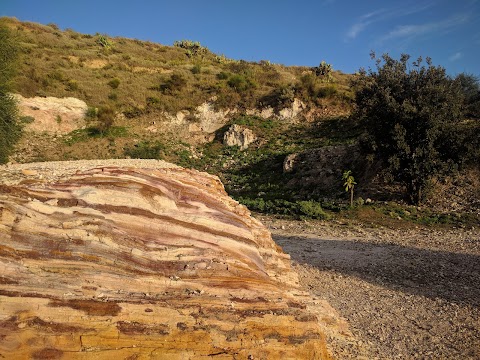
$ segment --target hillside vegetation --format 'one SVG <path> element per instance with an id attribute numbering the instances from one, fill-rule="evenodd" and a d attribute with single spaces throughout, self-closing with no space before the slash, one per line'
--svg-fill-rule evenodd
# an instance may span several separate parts
<path id="1" fill-rule="evenodd" d="M 99 34 L 81 34 L 69 29 L 62 31 L 55 24 L 43 25 L 2 17 L 0 25 L 8 30 L 18 46 L 19 58 L 11 90 L 26 97 L 73 97 L 83 100 L 88 106 L 85 116 L 86 126 L 65 134 L 25 131 L 11 159 L 22 162 L 34 161 L 117 158 L 157 158 L 218 175 L 224 183 L 229 194 L 254 210 L 299 217 L 348 219 L 355 218 L 376 224 L 411 222 L 418 224 L 448 223 L 452 225 L 478 223 L 480 188 L 474 158 L 454 168 L 458 173 L 437 174 L 429 180 L 429 184 L 437 184 L 426 207 L 406 206 L 402 184 L 384 176 L 382 159 L 373 158 L 364 136 L 371 125 L 354 112 L 358 103 L 355 94 L 362 74 L 352 75 L 336 71 L 319 59 L 319 67 L 289 67 L 264 61 L 256 63 L 229 59 L 196 42 L 180 39 L 172 46 Z M 257 139 L 246 150 L 223 144 L 223 135 L 233 123 L 253 131 Z M 342 174 L 349 169 L 356 180 L 354 207 L 349 205 L 350 195 L 343 187 Z M 207 109 L 209 113 L 221 118 L 210 131 L 200 118 L 199 108 Z M 23 125 L 34 122 L 34 118 L 19 117 Z M 477 114 L 473 99 L 470 105 L 472 119 Z M 292 168 L 284 167 L 286 157 L 292 158 Z M 479 121 L 473 120 L 469 124 L 477 130 Z M 474 80 L 472 96 L 476 96 L 477 84 Z M 458 197 L 448 197 L 457 188 Z"/>
<path id="2" fill-rule="evenodd" d="M 352 97 L 347 75 L 335 71 L 328 75 L 315 75 L 308 67 L 287 67 L 264 61 L 253 63 L 228 59 L 224 56 L 215 54 L 199 44 L 191 41 L 177 41 L 173 47 L 126 38 L 114 38 L 99 34 L 91 35 L 78 33 L 72 30 L 60 31 L 54 24 L 44 25 L 21 22 L 5 18 L 1 21 L 11 29 L 19 43 L 24 56 L 16 82 L 16 90 L 25 96 L 73 96 L 84 100 L 90 105 L 96 107 L 110 105 L 131 117 L 164 110 L 172 113 L 182 110 L 191 110 L 207 101 L 212 101 L 217 109 L 238 107 L 243 108 L 264 107 L 270 105 L 281 107 L 293 102 L 294 97 L 313 105 L 324 105 L 323 98 L 336 98 L 335 104 L 341 104 Z"/>

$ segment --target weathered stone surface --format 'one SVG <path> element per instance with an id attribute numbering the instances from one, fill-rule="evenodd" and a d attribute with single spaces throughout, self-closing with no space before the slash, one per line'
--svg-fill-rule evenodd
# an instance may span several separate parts
<path id="1" fill-rule="evenodd" d="M 237 124 L 234 124 L 225 132 L 224 137 L 224 145 L 229 146 L 239 146 L 242 151 L 248 148 L 248 146 L 256 140 L 256 137 L 252 130 L 244 127 Z"/>
<path id="2" fill-rule="evenodd" d="M 293 172 L 296 158 L 297 158 L 298 154 L 299 153 L 293 153 L 288 155 L 287 155 L 283 163 L 283 169 L 284 173 L 288 173 Z"/>
<path id="3" fill-rule="evenodd" d="M 208 359 L 328 359 L 324 337 L 317 318 L 310 309 L 308 294 L 298 289 L 298 278 L 291 268 L 289 257 L 273 242 L 267 229 L 250 215 L 247 209 L 228 197 L 218 179 L 209 175 L 155 162 L 155 168 L 101 166 L 75 173 L 46 165 L 29 168 L 36 174 L 28 175 L 12 166 L 7 169 L 18 177 L 6 179 L 0 189 L 0 358 L 12 359 Z"/>
<path id="4" fill-rule="evenodd" d="M 18 103 L 19 112 L 23 116 L 31 116 L 35 120 L 26 125 L 26 129 L 31 131 L 55 133 L 67 133 L 85 126 L 85 114 L 88 108 L 87 104 L 83 101 L 79 99 L 70 97 L 69 98 L 41 97 L 25 98 L 18 94 L 14 95 Z"/>

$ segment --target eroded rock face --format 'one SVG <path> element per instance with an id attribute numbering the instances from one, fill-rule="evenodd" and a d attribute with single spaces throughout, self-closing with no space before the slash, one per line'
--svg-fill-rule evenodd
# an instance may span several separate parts
<path id="1" fill-rule="evenodd" d="M 88 108 L 85 102 L 76 98 L 37 97 L 29 98 L 25 98 L 18 94 L 15 94 L 16 101 L 17 99 L 19 111 L 22 116 L 29 116 L 34 119 L 31 123 L 27 124 L 26 129 L 32 131 L 54 133 L 67 133 L 85 126 L 85 114 Z"/>
<path id="2" fill-rule="evenodd" d="M 308 296 L 298 288 L 298 278 L 290 267 L 290 260 L 272 240 L 269 231 L 250 215 L 247 209 L 228 197 L 218 179 L 206 174 L 170 166 L 160 166 L 154 168 L 100 166 L 71 175 L 44 164 L 37 168 L 17 170 L 16 178 L 8 178 L 0 188 L 0 357 L 11 359 L 31 358 L 36 359 L 205 359 L 213 356 L 217 359 L 328 359 L 323 335 L 317 319 L 307 306 Z"/>
<path id="3" fill-rule="evenodd" d="M 234 124 L 225 132 L 223 141 L 225 146 L 239 146 L 241 150 L 247 149 L 250 144 L 256 141 L 256 137 L 252 130 L 241 126 L 237 124 Z"/>

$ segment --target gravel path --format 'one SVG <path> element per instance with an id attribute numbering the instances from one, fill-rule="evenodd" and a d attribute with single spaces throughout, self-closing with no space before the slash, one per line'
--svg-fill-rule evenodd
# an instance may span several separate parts
<path id="1" fill-rule="evenodd" d="M 334 344 L 332 350 L 339 359 L 480 359 L 480 231 L 476 229 L 456 229 L 448 230 L 414 229 L 410 230 L 368 229 L 358 226 L 348 226 L 317 222 L 299 222 L 260 218 L 271 230 L 275 241 L 291 256 L 302 283 L 315 297 L 327 300 L 349 323 L 357 343 L 357 347 Z"/>

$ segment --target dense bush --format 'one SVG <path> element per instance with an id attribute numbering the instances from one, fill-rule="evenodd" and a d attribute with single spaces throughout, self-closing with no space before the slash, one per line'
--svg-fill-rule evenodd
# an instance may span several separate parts
<path id="1" fill-rule="evenodd" d="M 480 119 L 480 83 L 478 77 L 470 74 L 460 73 L 456 78 L 460 83 L 460 85 L 464 96 L 465 116 L 473 118 Z"/>
<path id="2" fill-rule="evenodd" d="M 125 150 L 125 155 L 135 159 L 162 159 L 161 153 L 165 148 L 165 146 L 159 142 L 152 143 L 145 141 L 137 144 L 132 147 Z"/>
<path id="3" fill-rule="evenodd" d="M 260 99 L 259 102 L 260 107 L 264 107 L 269 106 L 277 110 L 291 106 L 295 98 L 295 88 L 291 85 L 282 85 L 277 87 L 268 94 Z"/>
<path id="4" fill-rule="evenodd" d="M 320 203 L 313 201 L 298 201 L 294 202 L 282 199 L 266 200 L 262 198 L 244 198 L 239 198 L 239 202 L 246 206 L 251 210 L 266 213 L 280 214 L 298 217 L 303 217 L 326 220 L 330 217 L 323 209 Z"/>
<path id="5" fill-rule="evenodd" d="M 104 136 L 109 130 L 113 125 L 116 116 L 114 108 L 110 106 L 104 106 L 97 109 L 95 108 L 88 108 L 86 114 L 87 120 L 93 124 L 89 129 L 94 132 L 99 134 L 100 136 Z"/>
<path id="6" fill-rule="evenodd" d="M 12 37 L 8 29 L 4 26 L 0 26 L 0 112 L 0 163 L 4 163 L 8 161 L 8 157 L 20 135 L 20 126 L 18 122 L 18 111 L 15 100 L 10 93 L 11 89 L 11 80 L 15 73 L 18 50 L 16 42 Z"/>
<path id="7" fill-rule="evenodd" d="M 385 54 L 378 60 L 373 53 L 372 58 L 376 60 L 376 70 L 361 71 L 354 85 L 356 89 L 355 103 L 357 107 L 356 116 L 364 122 L 367 133 L 366 142 L 371 152 L 384 161 L 386 172 L 392 180 L 399 181 L 405 185 L 409 199 L 413 203 L 417 204 L 426 198 L 425 192 L 432 178 L 445 170 L 451 170 L 454 160 L 446 151 L 442 151 L 442 138 L 448 129 L 459 124 L 462 118 L 463 96 L 458 81 L 451 79 L 442 67 L 432 65 L 431 60 L 427 58 L 427 66 L 423 65 L 421 57 L 410 65 L 408 55 L 402 55 L 398 61 Z"/>
<path id="8" fill-rule="evenodd" d="M 159 86 L 159 90 L 167 94 L 172 94 L 170 95 L 180 92 L 187 84 L 187 80 L 182 74 L 178 73 L 173 73 L 169 79 Z"/>
<path id="9" fill-rule="evenodd" d="M 112 79 L 108 82 L 108 84 L 112 89 L 117 89 L 119 87 L 120 83 L 120 79 L 116 78 Z"/>
<path id="10" fill-rule="evenodd" d="M 337 87 L 334 85 L 327 85 L 329 86 L 320 87 L 317 92 L 317 96 L 320 98 L 330 98 L 334 96 L 338 93 Z"/>
<path id="11" fill-rule="evenodd" d="M 249 89 L 255 88 L 255 84 L 249 77 L 239 74 L 234 74 L 228 79 L 227 84 L 231 87 L 235 89 L 236 91 L 241 92 L 245 91 Z"/>

